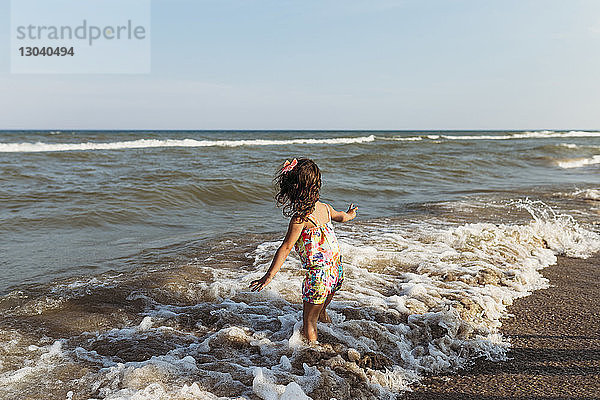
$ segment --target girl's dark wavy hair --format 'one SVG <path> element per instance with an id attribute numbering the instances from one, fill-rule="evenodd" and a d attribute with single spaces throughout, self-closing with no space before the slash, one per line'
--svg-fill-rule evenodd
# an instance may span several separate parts
<path id="1" fill-rule="evenodd" d="M 321 186 L 321 173 L 319 168 L 311 159 L 305 158 L 297 159 L 297 164 L 291 171 L 283 172 L 284 164 L 280 167 L 274 179 L 275 184 L 278 189 L 275 198 L 278 207 L 282 207 L 283 214 L 288 217 L 296 216 L 305 219 L 314 209 L 316 203 L 319 199 L 319 195 Z"/>

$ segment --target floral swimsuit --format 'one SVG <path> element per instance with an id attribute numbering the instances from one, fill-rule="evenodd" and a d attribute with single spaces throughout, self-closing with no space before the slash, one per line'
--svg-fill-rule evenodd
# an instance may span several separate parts
<path id="1" fill-rule="evenodd" d="M 340 289 L 344 278 L 343 270 L 339 245 L 332 226 L 330 212 L 327 204 L 328 222 L 320 225 L 313 216 L 309 215 L 307 218 L 316 226 L 312 227 L 304 227 L 299 238 L 295 244 L 295 249 L 298 254 L 304 268 L 308 270 L 303 282 L 302 290 L 303 300 L 313 304 L 320 304 L 324 303 L 327 297 Z"/>

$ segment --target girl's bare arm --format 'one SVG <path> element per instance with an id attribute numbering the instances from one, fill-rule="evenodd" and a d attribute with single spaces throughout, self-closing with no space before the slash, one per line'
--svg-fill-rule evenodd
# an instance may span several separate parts
<path id="1" fill-rule="evenodd" d="M 335 210 L 331 205 L 327 204 L 328 205 L 326 206 L 330 208 L 331 218 L 332 220 L 338 222 L 346 222 L 351 220 L 355 218 L 358 207 L 353 204 L 350 204 L 350 205 L 347 212 L 339 211 Z"/>
<path id="2" fill-rule="evenodd" d="M 252 291 L 259 291 L 269 284 L 281 267 L 298 239 L 304 226 L 304 222 L 297 218 L 292 218 L 288 227 L 288 230 L 283 242 L 277 250 L 270 266 L 268 270 L 262 278 L 251 282 L 250 287 Z"/>

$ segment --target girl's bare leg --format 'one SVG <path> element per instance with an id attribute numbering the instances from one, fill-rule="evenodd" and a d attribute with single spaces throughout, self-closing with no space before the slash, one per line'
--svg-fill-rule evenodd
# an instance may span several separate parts
<path id="1" fill-rule="evenodd" d="M 302 333 L 305 338 L 311 342 L 316 341 L 318 337 L 317 332 L 317 321 L 322 310 L 325 304 L 314 304 L 303 301 L 303 324 Z"/>
<path id="2" fill-rule="evenodd" d="M 330 293 L 332 294 L 329 294 L 326 300 L 323 305 L 323 307 L 320 312 L 318 319 L 319 322 L 328 323 L 332 322 L 326 311 L 327 306 L 328 306 L 332 299 L 335 293 Z"/>

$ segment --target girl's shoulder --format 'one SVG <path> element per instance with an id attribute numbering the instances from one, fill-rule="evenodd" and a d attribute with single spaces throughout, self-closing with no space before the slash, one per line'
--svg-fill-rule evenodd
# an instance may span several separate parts
<path id="1" fill-rule="evenodd" d="M 329 204 L 325 203 L 319 201 L 319 202 L 316 203 L 314 213 L 313 211 L 313 216 L 319 221 L 319 225 L 322 225 L 329 222 L 330 220 L 331 211 L 331 207 Z"/>
<path id="2" fill-rule="evenodd" d="M 304 218 L 301 216 L 297 214 L 296 214 L 291 217 L 291 223 L 296 224 L 300 224 L 305 225 L 306 223 L 306 218 Z"/>
<path id="3" fill-rule="evenodd" d="M 314 204 L 317 206 L 325 207 L 327 208 L 332 207 L 327 203 L 325 203 L 321 201 L 318 201 Z"/>
<path id="4" fill-rule="evenodd" d="M 317 203 L 322 205 L 320 206 L 323 206 L 325 211 L 326 211 L 328 215 L 332 210 L 332 206 L 330 204 L 318 201 L 320 202 Z"/>

